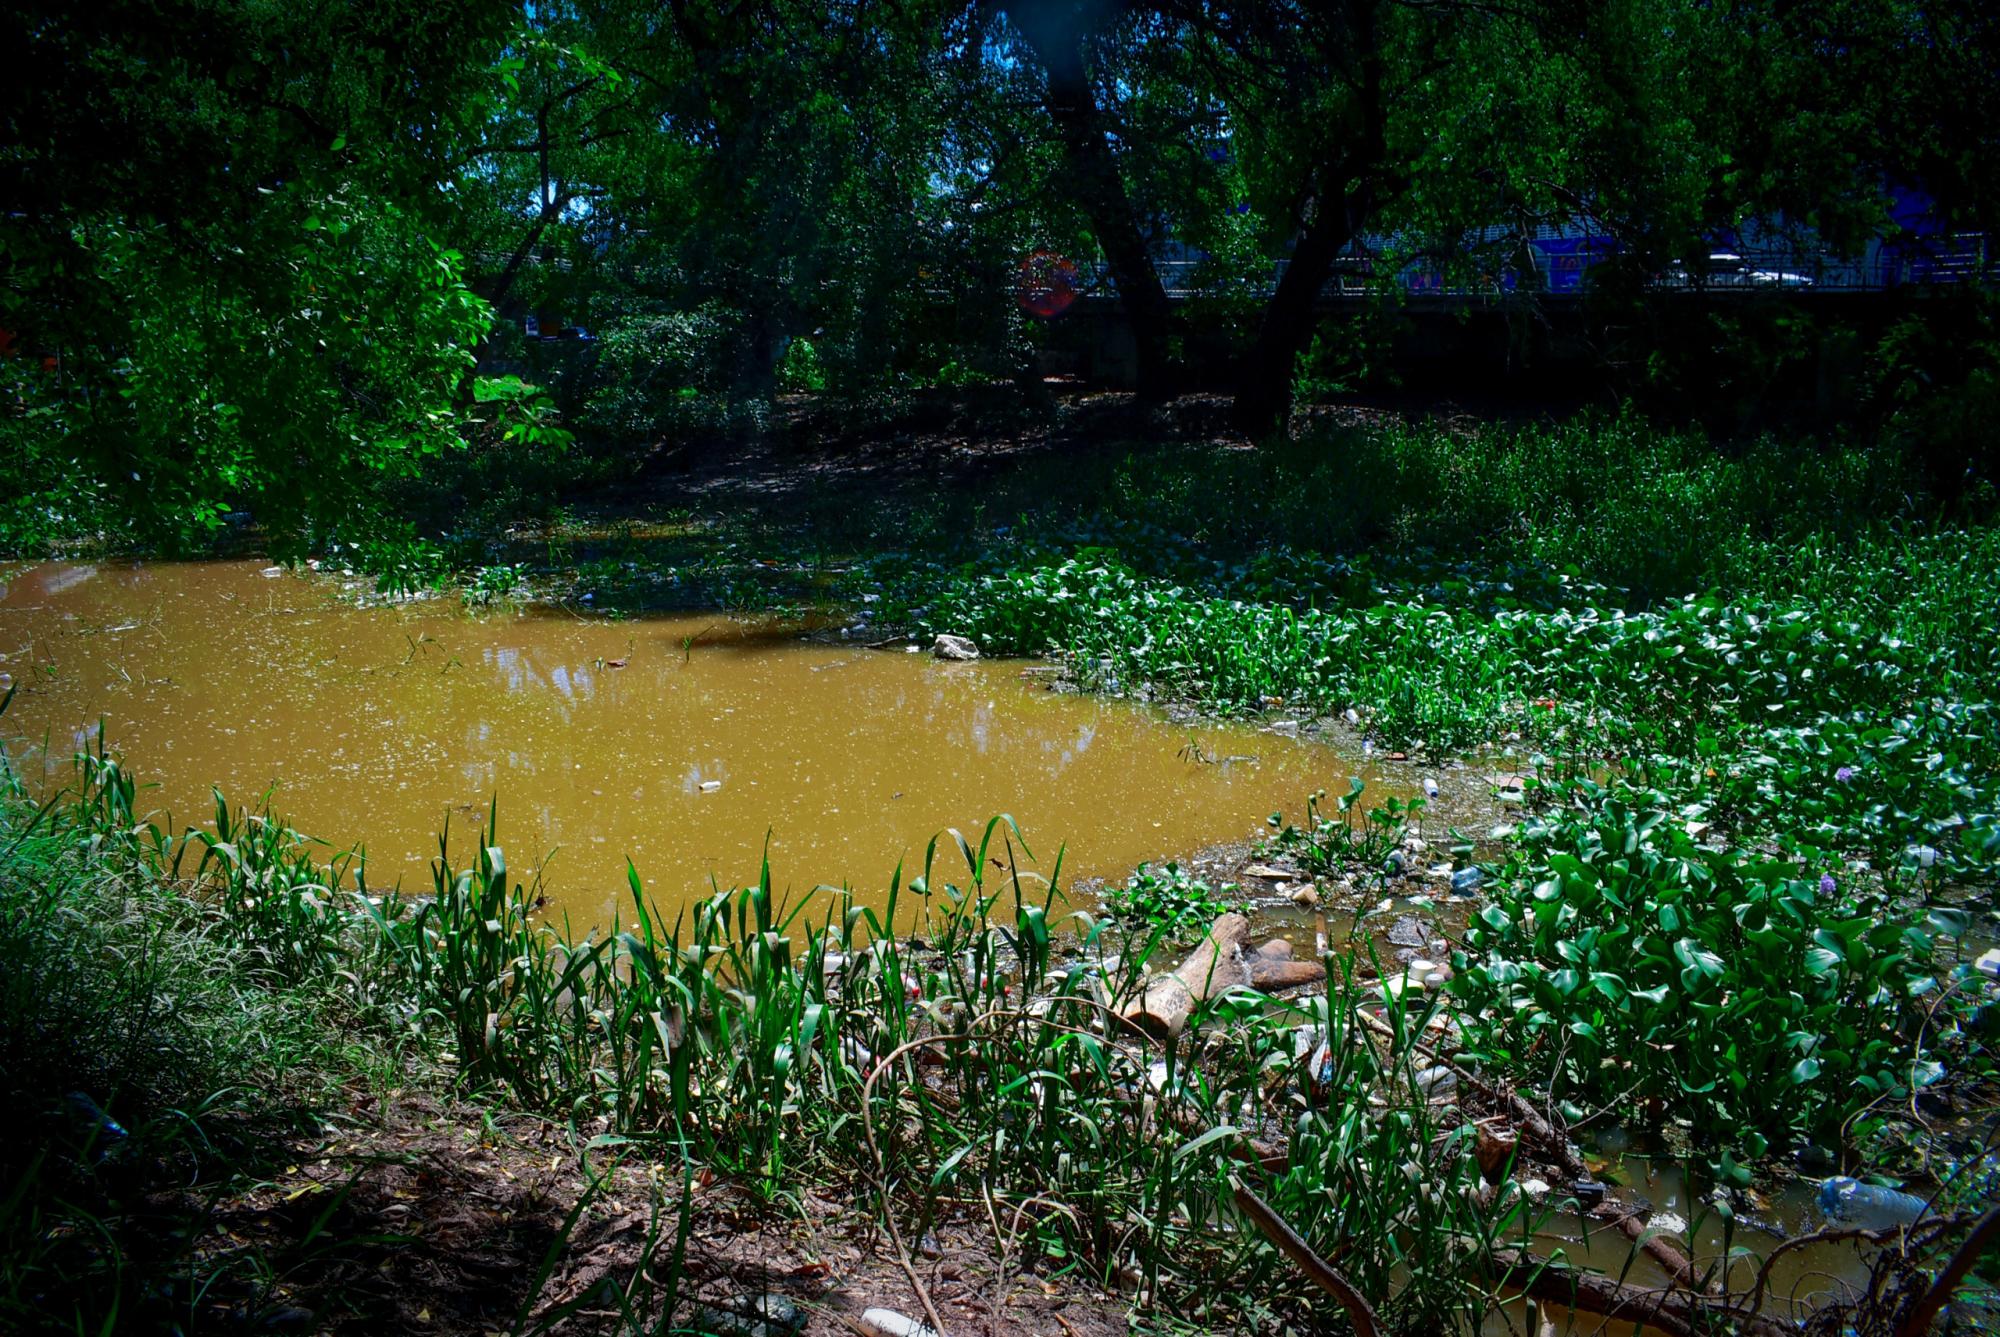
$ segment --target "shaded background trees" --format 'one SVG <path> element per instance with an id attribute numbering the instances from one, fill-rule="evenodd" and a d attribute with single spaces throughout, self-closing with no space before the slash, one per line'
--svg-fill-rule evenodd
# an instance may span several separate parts
<path id="1" fill-rule="evenodd" d="M 1239 427 L 1257 436 L 1283 425 L 1305 354 L 1369 307 L 1329 312 L 1320 295 L 1339 273 L 1362 276 L 1392 302 L 1412 264 L 1448 289 L 1501 289 L 1533 319 L 1536 232 L 1563 225 L 1611 239 L 1588 296 L 1620 341 L 1601 350 L 1605 371 L 1685 387 L 1733 378 L 1753 398 L 1802 319 L 1703 315 L 1700 328 L 1661 320 L 1656 277 L 1755 226 L 1789 228 L 1838 253 L 1895 230 L 1896 188 L 1921 187 L 1955 227 L 1992 222 L 1996 22 L 1977 7 L 1855 0 L 1833 5 L 1352 0 L 1219 6 L 1199 0 L 929 0 L 916 4 L 589 0 L 428 10 L 386 1 L 300 10 L 239 0 L 14 8 L 0 37 L 30 57 L 6 93 L 0 241 L 8 278 L 0 318 L 16 531 L 121 523 L 146 541 L 187 545 L 247 507 L 272 534 L 303 546 L 371 522 L 379 485 L 498 425 L 471 390 L 474 359 L 542 381 L 598 450 L 632 455 L 759 419 L 772 394 L 788 387 L 852 396 L 1037 376 L 1039 351 L 1075 334 L 1016 300 L 1021 267 L 1039 252 L 1065 256 L 1125 326 L 1143 399 L 1196 382 L 1230 389 Z M 1993 343 L 1975 291 L 1938 339 L 1928 316 L 1865 351 L 1883 413 L 1932 397 L 1910 366 L 1918 348 L 1954 350 L 1950 379 L 1979 386 Z M 1169 299 L 1167 270 L 1225 301 L 1192 307 Z"/>

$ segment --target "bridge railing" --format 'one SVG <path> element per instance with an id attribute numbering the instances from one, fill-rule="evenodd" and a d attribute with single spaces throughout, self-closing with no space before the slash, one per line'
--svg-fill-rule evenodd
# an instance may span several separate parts
<path id="1" fill-rule="evenodd" d="M 1825 293 L 1884 291 L 1903 287 L 1990 284 L 2000 277 L 1992 247 L 1984 233 L 1879 243 L 1861 258 L 1783 246 L 1746 247 L 1730 251 L 1734 264 L 1705 273 L 1672 266 L 1654 277 L 1651 286 L 1660 291 L 1746 292 L 1784 290 Z M 1534 269 L 1532 276 L 1509 266 L 1484 281 L 1466 282 L 1421 261 L 1403 262 L 1391 275 L 1382 271 L 1395 262 L 1376 252 L 1345 255 L 1320 294 L 1323 299 L 1357 300 L 1382 293 L 1387 285 L 1414 296 L 1492 300 L 1530 293 L 1560 297 L 1581 295 L 1591 270 L 1614 253 L 1607 239 L 1575 238 L 1537 241 L 1529 249 Z M 1237 295 L 1268 298 L 1284 277 L 1291 261 L 1278 257 L 1265 268 L 1219 273 L 1211 261 L 1177 257 L 1155 261 L 1155 268 L 1170 300 Z M 1115 297 L 1116 284 L 1106 265 L 1085 267 L 1084 296 Z"/>

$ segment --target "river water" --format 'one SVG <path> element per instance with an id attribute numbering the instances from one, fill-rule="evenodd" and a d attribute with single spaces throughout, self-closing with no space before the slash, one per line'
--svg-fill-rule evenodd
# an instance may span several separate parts
<path id="1" fill-rule="evenodd" d="M 63 778 L 102 720 L 111 746 L 148 789 L 141 804 L 182 824 L 207 819 L 215 784 L 235 803 L 270 802 L 295 828 L 340 846 L 365 845 L 370 884 L 425 890 L 439 832 L 449 820 L 456 854 L 495 798 L 510 866 L 527 869 L 543 856 L 550 900 L 577 928 L 606 922 L 624 890 L 628 857 L 668 914 L 689 895 L 755 879 L 767 840 L 775 887 L 846 883 L 880 898 L 899 860 L 915 873 L 931 836 L 955 826 L 974 839 L 992 814 L 1012 813 L 1046 874 L 1065 845 L 1062 880 L 1123 877 L 1134 865 L 1253 835 L 1274 810 L 1296 816 L 1315 787 L 1344 790 L 1361 757 L 1245 725 L 1182 726 L 1133 703 L 1054 692 L 1017 662 L 956 663 L 803 637 L 797 628 L 710 615 L 615 621 L 542 608 L 472 615 L 444 599 L 364 608 L 333 578 L 292 575 L 252 562 L 141 564 L 46 564 L 0 573 L 0 679 L 20 688 L 1 727 L 17 765 L 38 783 Z M 1416 776 L 1370 776 L 1372 792 L 1407 795 Z M 950 873 L 960 878 L 964 863 L 948 840 Z"/>
<path id="2" fill-rule="evenodd" d="M 990 815 L 1012 813 L 1047 874 L 1063 846 L 1062 882 L 1123 877 L 1134 866 L 1261 834 L 1271 811 L 1296 819 L 1314 788 L 1342 791 L 1358 773 L 1376 797 L 1409 797 L 1421 778 L 1413 766 L 1370 766 L 1361 751 L 1242 725 L 1185 725 L 1131 702 L 1054 692 L 1016 661 L 953 663 L 804 636 L 798 627 L 709 615 L 617 621 L 534 608 L 472 615 L 443 599 L 364 608 L 341 582 L 242 562 L 122 563 L 0 568 L 0 691 L 18 689 L 0 728 L 12 763 L 39 790 L 66 781 L 102 723 L 111 746 L 144 785 L 141 804 L 167 826 L 208 820 L 213 784 L 237 803 L 259 802 L 336 848 L 365 845 L 370 885 L 424 891 L 446 822 L 460 861 L 494 800 L 513 869 L 542 860 L 551 909 L 578 930 L 607 923 L 625 899 L 628 857 L 667 916 L 712 885 L 754 881 L 767 846 L 776 887 L 794 894 L 845 881 L 879 906 L 899 859 L 914 876 L 933 835 L 955 826 L 974 840 Z M 1671 1167 L 1637 1160 L 1611 1176 L 1693 1222 L 1696 1257 L 1720 1257 L 1732 1243 L 1764 1252 L 1754 1231 L 1728 1239 Z M 1778 1298 L 1861 1279 L 1861 1258 L 1851 1248 L 1794 1255 L 1776 1277 Z M 1617 1273 L 1628 1257 L 1624 1239 L 1557 1220 L 1539 1244 Z M 1477 768 L 1437 772 L 1445 791 L 1433 816 L 1492 817 L 1490 786 Z M 1773 1225 L 1810 1228 L 1809 1184 L 1772 1191 Z M 939 846 L 945 876 L 962 881 L 964 862 L 948 839 Z M 1311 924 L 1284 918 L 1289 906 L 1265 914 L 1309 945 Z"/>

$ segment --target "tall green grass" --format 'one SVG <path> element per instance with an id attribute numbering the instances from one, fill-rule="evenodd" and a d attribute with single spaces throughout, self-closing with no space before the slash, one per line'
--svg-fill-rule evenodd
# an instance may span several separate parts
<path id="1" fill-rule="evenodd" d="M 33 806 L 0 763 L 0 1106 L 9 1111 L 10 1135 L 0 1142 L 0 1330 L 115 1333 L 190 1321 L 207 1287 L 246 1296 L 253 1311 L 267 1280 L 247 1252 L 222 1250 L 197 1269 L 192 1239 L 157 1198 L 259 1171 L 268 1145 L 301 1127 L 305 1111 L 329 1096 L 336 1072 L 347 1072 L 340 991 L 330 974 L 285 981 L 245 959 L 228 921 L 182 894 L 150 857 L 134 818 L 132 777 L 100 750 L 80 758 L 75 788 L 58 801 Z"/>
<path id="2" fill-rule="evenodd" d="M 101 751 L 84 760 L 80 790 L 43 813 L 41 832 L 89 871 L 152 897 L 136 924 L 174 924 L 199 937 L 199 958 L 220 1000 L 246 999 L 242 1039 L 255 1043 L 257 1013 L 310 998 L 344 1025 L 409 1036 L 454 1069 L 462 1089 L 565 1119 L 602 1150 L 710 1168 L 775 1199 L 806 1177 L 848 1184 L 913 1249 L 945 1216 L 989 1222 L 1007 1267 L 1082 1274 L 1233 1324 L 1246 1298 L 1295 1322 L 1313 1307 L 1309 1289 L 1237 1215 L 1233 1187 L 1247 1181 L 1375 1292 L 1399 1326 L 1476 1325 L 1494 1297 L 1451 1259 L 1479 1253 L 1526 1208 L 1468 1198 L 1472 1131 L 1454 1107 L 1428 1103 L 1414 1082 L 1425 1015 L 1385 1002 L 1346 965 L 1329 997 L 1289 1006 L 1244 991 L 1222 995 L 1182 1037 L 1153 1043 L 1112 1016 L 1153 965 L 1162 932 L 1063 912 L 1059 857 L 1044 877 L 1009 820 L 933 842 L 916 877 L 895 876 L 879 909 L 838 888 L 783 902 L 769 878 L 703 898 L 670 923 L 659 918 L 635 872 L 628 914 L 605 933 L 576 936 L 536 916 L 537 888 L 513 876 L 489 822 L 468 865 L 453 866 L 442 843 L 428 897 L 373 896 L 357 863 L 299 835 L 269 814 L 218 807 L 210 826 L 173 833 L 136 811 L 131 778 Z M 93 1055 L 120 1033 L 104 1019 L 114 994 L 97 986 L 67 1048 Z M 26 1247 L 41 1225 L 17 1214 L 9 1260 L 19 1298 L 38 1268 L 77 1278 Z M 44 933 L 50 966 L 96 950 L 90 929 L 67 917 Z M 96 1098 L 130 1127 L 152 1107 L 115 1082 Z M 631 1330 L 658 1324 L 673 1296 L 635 1296 Z M 8 996 L 10 1044 L 37 1014 L 31 998 Z M 1365 1039 L 1361 1013 L 1388 1007 L 1394 1039 Z M 162 1050 L 181 1091 L 207 1070 Z M 672 1202 L 663 1203 L 661 1248 L 675 1240 Z M 71 1079 L 38 1075 L 30 1084 L 45 1094 Z"/>

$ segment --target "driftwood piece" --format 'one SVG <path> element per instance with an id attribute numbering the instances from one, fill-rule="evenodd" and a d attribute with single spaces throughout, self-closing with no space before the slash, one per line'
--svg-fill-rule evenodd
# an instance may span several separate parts
<path id="1" fill-rule="evenodd" d="M 1483 1176 L 1490 1183 L 1498 1184 L 1504 1178 L 1518 1147 L 1518 1133 L 1510 1126 L 1495 1127 L 1489 1122 L 1481 1122 L 1476 1129 L 1475 1155 Z"/>
<path id="2" fill-rule="evenodd" d="M 1325 968 L 1320 963 L 1298 960 L 1273 960 L 1255 954 L 1248 959 L 1249 983 L 1258 990 L 1284 989 L 1323 981 L 1326 977 Z"/>
<path id="3" fill-rule="evenodd" d="M 1156 1039 L 1178 1036 L 1198 1004 L 1230 987 L 1250 984 L 1249 971 L 1244 959 L 1243 944 L 1250 924 L 1242 914 L 1230 913 L 1217 917 L 1194 952 L 1174 971 L 1151 978 L 1139 998 L 1121 1010 L 1123 1019 Z"/>

